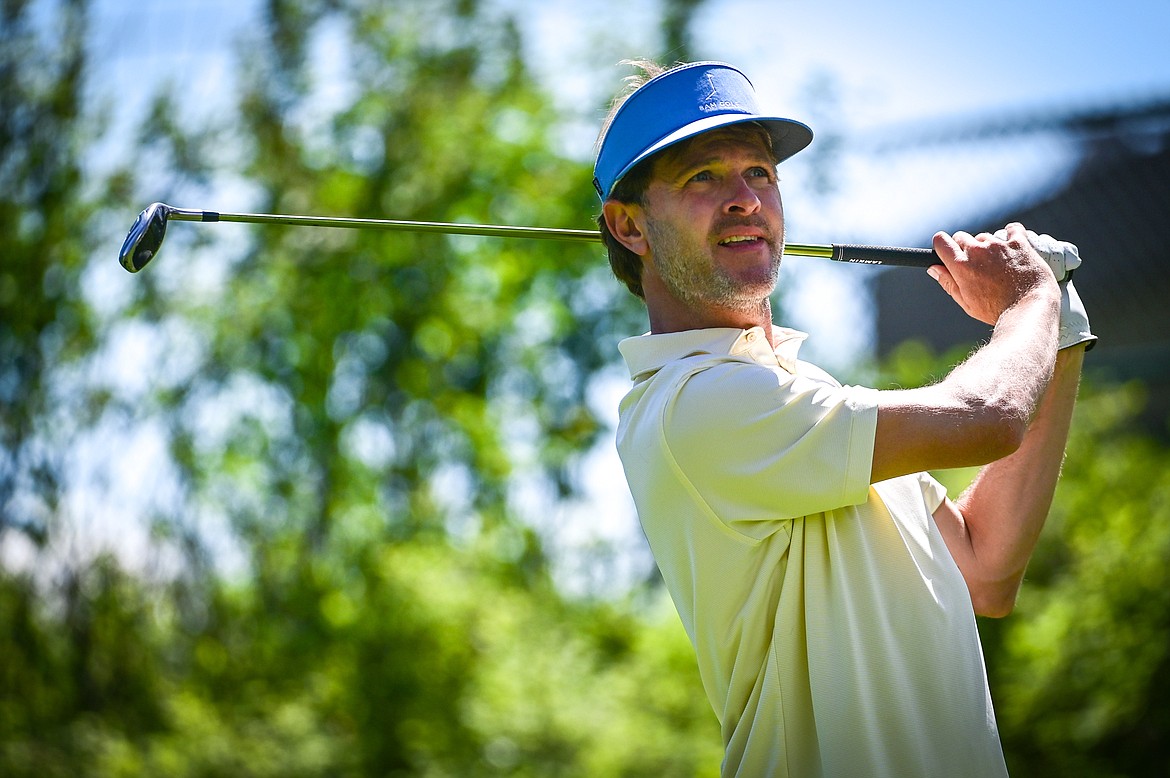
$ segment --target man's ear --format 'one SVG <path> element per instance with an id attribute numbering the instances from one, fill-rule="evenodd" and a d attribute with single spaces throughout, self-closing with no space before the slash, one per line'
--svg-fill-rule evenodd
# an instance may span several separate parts
<path id="1" fill-rule="evenodd" d="M 646 256 L 649 251 L 649 247 L 642 221 L 644 217 L 644 213 L 641 207 L 635 204 L 621 202 L 616 200 L 610 199 L 603 204 L 603 213 L 607 227 L 612 235 L 629 250 L 640 256 Z"/>

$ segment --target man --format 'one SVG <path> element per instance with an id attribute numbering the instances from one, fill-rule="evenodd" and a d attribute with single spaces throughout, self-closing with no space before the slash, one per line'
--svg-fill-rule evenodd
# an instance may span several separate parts
<path id="1" fill-rule="evenodd" d="M 737 69 L 718 63 L 697 63 L 647 75 L 612 112 L 599 145 L 595 183 L 604 205 L 599 222 L 615 274 L 646 302 L 652 332 L 620 343 L 634 384 L 621 404 L 617 444 L 645 533 L 697 655 L 702 681 L 720 722 L 725 746 L 725 776 L 993 776 L 1006 774 L 974 616 L 1008 614 L 1050 505 L 1064 450 L 1084 349 L 1095 340 L 1066 272 L 1080 263 L 1074 247 L 1012 225 L 994 235 L 937 234 L 933 245 L 942 262 L 928 271 L 968 314 L 995 327 L 990 341 L 934 386 L 894 392 L 842 385 L 796 355 L 804 334 L 773 325 L 769 300 L 783 253 L 784 219 L 775 166 L 810 143 L 813 133 L 797 121 L 758 114 L 751 84 Z M 972 486 L 954 502 L 925 470 L 984 464 Z"/>

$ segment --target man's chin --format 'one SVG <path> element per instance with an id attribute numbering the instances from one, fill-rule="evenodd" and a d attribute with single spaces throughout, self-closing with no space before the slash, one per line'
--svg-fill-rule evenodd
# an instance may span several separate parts
<path id="1" fill-rule="evenodd" d="M 769 297 L 776 289 L 778 278 L 778 267 L 769 269 L 761 269 L 756 272 L 745 272 L 724 279 L 724 297 L 746 300 L 757 300 Z"/>
<path id="2" fill-rule="evenodd" d="M 768 305 L 769 298 L 775 289 L 775 282 L 764 279 L 753 282 L 740 282 L 734 285 L 726 287 L 709 296 L 706 301 L 709 306 L 744 312 L 755 312 Z"/>

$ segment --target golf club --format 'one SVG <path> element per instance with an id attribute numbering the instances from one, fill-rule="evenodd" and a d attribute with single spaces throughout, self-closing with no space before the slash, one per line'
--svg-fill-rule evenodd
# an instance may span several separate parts
<path id="1" fill-rule="evenodd" d="M 212 211 L 177 208 L 157 201 L 141 212 L 126 237 L 119 254 L 120 263 L 128 272 L 137 273 L 159 253 L 169 220 L 204 222 L 226 222 L 441 233 L 493 237 L 524 238 L 586 242 L 601 242 L 600 234 L 595 230 L 584 230 L 373 219 L 248 213 L 224 213 Z M 941 263 L 932 249 L 887 247 L 844 244 L 805 244 L 787 243 L 784 252 L 789 255 L 824 258 L 842 262 L 872 265 L 888 265 L 924 268 Z"/>

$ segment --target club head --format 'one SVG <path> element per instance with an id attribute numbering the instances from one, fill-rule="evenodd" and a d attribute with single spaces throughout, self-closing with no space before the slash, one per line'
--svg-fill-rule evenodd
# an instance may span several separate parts
<path id="1" fill-rule="evenodd" d="M 157 255 L 165 235 L 167 219 L 173 208 L 163 203 L 155 202 L 140 213 L 130 230 L 120 250 L 119 261 L 126 270 L 132 273 L 138 272 Z"/>

